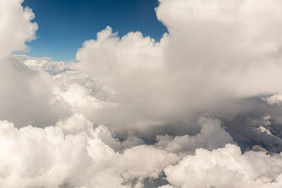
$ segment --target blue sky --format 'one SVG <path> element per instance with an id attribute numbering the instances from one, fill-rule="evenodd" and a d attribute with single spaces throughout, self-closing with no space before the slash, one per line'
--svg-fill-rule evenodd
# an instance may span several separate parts
<path id="1" fill-rule="evenodd" d="M 149 36 L 158 41 L 162 37 L 163 33 L 167 31 L 164 25 L 158 21 L 154 10 L 158 5 L 158 0 L 25 0 L 23 5 L 32 8 L 33 11 L 36 17 L 34 21 L 39 25 L 39 29 L 37 32 L 37 39 L 28 44 L 31 48 L 27 55 L 38 57 L 43 57 L 47 56 L 52 58 L 55 60 L 62 60 L 67 61 L 75 58 L 76 51 L 80 48 L 85 40 L 96 38 L 96 33 L 102 30 L 108 25 L 112 27 L 114 31 L 119 33 L 120 37 L 131 31 L 141 31 L 144 36 Z"/>

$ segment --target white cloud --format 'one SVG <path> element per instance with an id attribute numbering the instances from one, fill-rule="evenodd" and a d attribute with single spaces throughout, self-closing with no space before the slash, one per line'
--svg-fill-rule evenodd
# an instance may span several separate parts
<path id="1" fill-rule="evenodd" d="M 34 18 L 34 15 L 30 8 L 22 8 L 21 4 L 24 0 L 1 0 L 0 5 L 0 24 L 1 22 L 0 31 L 1 35 L 0 36 L 0 49 L 1 53 L 0 56 L 0 60 L 7 57 L 14 51 L 19 51 L 28 49 L 24 42 L 35 39 L 35 32 L 38 27 L 36 23 L 29 22 Z"/>
<path id="2" fill-rule="evenodd" d="M 148 37 L 144 38 L 139 32 L 127 34 L 120 39 L 109 27 L 97 34 L 97 40 L 87 40 L 77 54 L 78 64 L 74 67 L 87 74 L 89 74 L 97 83 L 111 89 L 105 92 L 105 100 L 117 103 L 113 108 L 100 109 L 98 114 L 101 119 L 96 119 L 101 123 L 129 129 L 149 129 L 161 125 L 175 124 L 180 121 L 189 124 L 199 113 L 208 112 L 219 117 L 234 116 L 247 109 L 251 111 L 252 106 L 245 101 L 249 98 L 281 91 L 281 84 L 276 80 L 281 80 L 281 47 L 282 41 L 281 34 L 281 19 L 280 2 L 274 0 L 268 1 L 263 0 L 257 1 L 234 1 L 222 2 L 217 0 L 209 1 L 202 0 L 198 2 L 190 0 L 162 0 L 157 10 L 158 18 L 168 27 L 169 33 L 164 35 L 160 42 L 156 42 Z M 106 115 L 112 117 L 105 120 Z"/>
<path id="3" fill-rule="evenodd" d="M 238 146 L 232 145 L 239 136 L 248 144 L 248 139 L 270 145 L 281 145 L 281 138 L 271 133 L 267 126 L 281 122 L 280 93 L 266 98 L 266 102 L 253 100 L 269 94 L 282 92 L 281 84 L 277 81 L 282 80 L 281 51 L 282 47 L 281 27 L 282 19 L 281 2 L 276 0 L 232 0 L 224 2 L 219 0 L 160 0 L 160 5 L 156 10 L 158 18 L 167 26 L 169 32 L 158 42 L 137 32 L 131 32 L 121 38 L 108 27 L 97 34 L 97 40 L 87 40 L 77 54 L 77 63 L 56 62 L 48 58 L 38 58 L 10 55 L 15 51 L 26 50 L 25 42 L 34 39 L 37 25 L 31 22 L 34 16 L 31 10 L 21 6 L 22 0 L 0 0 L 0 118 L 9 120 L 0 122 L 0 187 L 61 187 L 87 188 L 94 187 L 143 187 L 144 179 L 166 178 L 170 184 L 161 186 L 162 188 L 187 187 L 282 187 L 282 154 L 268 155 L 262 152 L 249 151 L 242 154 Z M 203 114 L 207 114 L 228 123 L 226 129 L 222 127 L 221 122 L 213 118 L 199 118 Z"/>
<path id="4" fill-rule="evenodd" d="M 167 135 L 163 136 L 157 136 L 157 141 L 156 147 L 162 148 L 165 149 L 170 152 L 177 152 L 192 153 L 198 148 L 204 148 L 209 150 L 218 148 L 223 147 L 228 143 L 232 143 L 233 141 L 232 137 L 222 128 L 219 121 L 207 118 L 202 117 L 199 121 L 199 126 L 201 127 L 201 131 L 197 135 L 193 136 L 186 135 L 182 136 L 171 137 Z"/>
<path id="5" fill-rule="evenodd" d="M 62 185 L 67 185 L 71 187 L 91 187 L 95 186 L 102 187 L 130 187 L 134 179 L 137 179 L 141 185 L 144 178 L 158 178 L 163 169 L 170 164 L 179 160 L 177 156 L 155 148 L 151 146 L 142 145 L 126 149 L 121 153 L 115 153 L 113 149 L 108 146 L 98 137 L 89 136 L 83 131 L 73 134 L 63 134 L 67 125 L 72 126 L 75 123 L 85 124 L 85 128 L 90 128 L 88 122 L 84 120 L 76 120 L 81 117 L 77 116 L 65 122 L 68 125 L 58 124 L 65 129 L 57 127 L 36 128 L 29 125 L 20 129 L 14 128 L 13 124 L 6 121 L 0 122 L 0 183 L 1 186 L 11 188 L 20 186 L 25 188 L 42 186 L 47 187 L 58 187 Z M 97 131 L 92 129 L 88 131 Z M 114 139 L 110 137 L 105 139 Z"/>
<path id="6" fill-rule="evenodd" d="M 52 61 L 52 59 L 47 57 L 40 58 L 27 56 L 25 55 L 14 55 L 13 57 L 24 63 L 25 65 L 33 70 L 38 71 L 45 71 L 51 74 L 57 74 L 64 71 L 69 70 L 70 65 L 72 62 L 67 63 L 63 61 Z"/>
<path id="7" fill-rule="evenodd" d="M 95 125 L 90 121 L 82 114 L 78 113 L 77 113 L 72 116 L 68 118 L 59 121 L 56 125 L 57 126 L 61 128 L 64 132 L 66 134 L 78 134 L 82 132 L 83 132 L 92 137 L 101 139 L 105 144 L 109 146 L 113 149 L 117 151 L 121 151 L 128 148 L 135 146 L 144 144 L 143 140 L 139 138 L 135 135 L 130 135 L 122 142 L 121 142 L 117 139 L 115 134 L 107 127 L 103 125 Z M 93 130 L 94 126 L 96 128 Z"/>
<path id="8" fill-rule="evenodd" d="M 23 0 L 1 0 L 0 5 L 0 68 L 0 101 L 1 105 L 0 114 L 0 119 L 6 119 L 17 123 L 18 126 L 22 126 L 31 123 L 41 126 L 51 123 L 55 123 L 59 119 L 68 114 L 68 110 L 65 104 L 54 99 L 52 92 L 54 84 L 51 78 L 48 74 L 33 71 L 15 58 L 11 56 L 12 52 L 23 50 L 27 49 L 25 42 L 35 39 L 35 32 L 37 29 L 37 24 L 30 21 L 35 17 L 30 8 L 23 8 L 21 4 Z"/>
<path id="9" fill-rule="evenodd" d="M 265 99 L 269 105 L 273 105 L 272 106 L 276 104 L 277 105 L 281 105 L 282 103 L 282 95 L 280 94 L 277 94 L 273 95 L 269 97 L 268 97 Z"/>
<path id="10" fill-rule="evenodd" d="M 170 166 L 164 170 L 169 182 L 173 185 L 184 188 L 193 187 L 216 187 L 220 188 L 229 187 L 241 187 L 275 188 L 281 187 L 282 183 L 282 156 L 277 154 L 272 156 L 267 155 L 263 152 L 256 152 L 252 151 L 241 154 L 240 147 L 229 144 L 222 148 L 211 151 L 200 149 L 196 150 L 195 155 L 189 155 L 186 157 L 175 166 Z"/>

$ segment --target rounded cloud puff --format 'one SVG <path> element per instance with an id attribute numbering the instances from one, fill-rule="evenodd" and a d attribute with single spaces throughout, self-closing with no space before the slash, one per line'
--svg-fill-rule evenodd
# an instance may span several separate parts
<path id="1" fill-rule="evenodd" d="M 19 183 L 24 188 L 44 186 L 45 187 L 59 187 L 63 186 L 72 187 L 124 187 L 122 188 L 131 187 L 135 179 L 141 182 L 146 178 L 158 178 L 164 168 L 170 164 L 175 162 L 179 159 L 176 155 L 158 149 L 151 146 L 142 145 L 126 149 L 122 153 L 114 152 L 114 150 L 103 142 L 99 134 L 95 134 L 96 130 L 89 128 L 87 120 L 82 118 L 80 123 L 85 125 L 85 130 L 89 129 L 90 135 L 83 131 L 75 134 L 65 134 L 61 128 L 57 127 L 46 127 L 45 129 L 28 126 L 20 129 L 14 128 L 13 124 L 6 121 L 0 122 L 0 185 L 4 187 L 18 187 Z M 67 120 L 68 124 L 74 123 L 78 123 L 77 117 Z M 113 137 L 107 137 L 108 141 L 113 140 Z"/>
<path id="2" fill-rule="evenodd" d="M 216 187 L 220 188 L 231 187 L 239 187 L 246 188 L 250 187 L 267 188 L 277 188 L 281 186 L 282 182 L 282 155 L 277 154 L 272 156 L 266 155 L 266 153 L 252 151 L 241 154 L 241 151 L 239 147 L 235 145 L 227 144 L 224 148 L 216 149 L 212 151 L 201 149 L 196 150 L 195 155 L 189 155 L 186 157 L 175 166 L 170 166 L 164 170 L 168 180 L 171 184 L 181 188 L 194 187 L 202 188 L 207 187 Z"/>

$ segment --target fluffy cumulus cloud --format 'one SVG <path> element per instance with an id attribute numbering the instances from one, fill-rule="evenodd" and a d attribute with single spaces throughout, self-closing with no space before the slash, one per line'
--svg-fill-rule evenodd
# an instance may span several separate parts
<path id="1" fill-rule="evenodd" d="M 1 35 L 0 38 L 0 47 L 1 53 L 0 58 L 3 58 L 9 56 L 11 52 L 16 51 L 24 50 L 28 47 L 25 44 L 26 41 L 29 41 L 35 38 L 35 32 L 38 27 L 36 23 L 29 22 L 34 18 L 34 15 L 30 8 L 22 8 L 21 4 L 24 0 L 2 0 L 0 3 L 0 21 L 1 25 L 0 30 Z"/>
<path id="2" fill-rule="evenodd" d="M 49 75 L 45 73 L 36 72 L 27 67 L 27 66 L 17 59 L 11 56 L 12 52 L 23 50 L 26 50 L 27 47 L 25 43 L 35 38 L 35 32 L 37 29 L 37 24 L 30 21 L 35 17 L 30 8 L 24 8 L 21 6 L 22 0 L 1 0 L 0 5 L 0 52 L 0 91 L 1 89 L 0 98 L 1 107 L 0 112 L 0 119 L 16 122 L 19 127 L 31 123 L 33 123 L 39 126 L 44 126 L 57 121 L 60 117 L 69 114 L 65 104 L 53 99 L 53 81 Z"/>
<path id="3" fill-rule="evenodd" d="M 282 135 L 281 76 L 282 69 L 281 60 L 282 39 L 281 34 L 282 19 L 281 2 L 276 0 L 161 0 L 156 10 L 157 17 L 168 29 L 159 42 L 149 37 L 143 37 L 141 32 L 131 32 L 120 38 L 109 26 L 97 34 L 97 40 L 87 40 L 78 51 L 75 62 L 58 62 L 48 58 L 35 58 L 22 55 L 12 55 L 13 52 L 27 50 L 26 42 L 35 39 L 37 24 L 32 22 L 34 15 L 31 9 L 22 7 L 22 0 L 0 0 L 0 105 L 0 187 L 26 187 L 67 188 L 118 187 L 122 188 L 139 187 L 183 188 L 190 187 L 282 187 Z"/>
<path id="4" fill-rule="evenodd" d="M 282 156 L 277 154 L 272 156 L 267 155 L 264 153 L 251 151 L 241 154 L 240 148 L 235 145 L 228 144 L 225 147 L 211 151 L 200 149 L 196 150 L 195 155 L 189 155 L 182 160 L 176 166 L 170 166 L 165 169 L 165 173 L 169 182 L 174 186 L 183 188 L 194 187 L 204 188 L 205 187 L 216 187 L 220 188 L 229 187 L 240 187 L 245 188 L 249 187 L 268 188 L 276 188 L 281 187 L 282 179 L 281 165 L 282 160 Z"/>
<path id="5" fill-rule="evenodd" d="M 120 153 L 116 152 L 110 147 L 103 142 L 106 134 L 111 135 L 108 129 L 103 130 L 99 127 L 93 129 L 90 122 L 80 115 L 77 115 L 62 122 L 58 123 L 58 127 L 48 127 L 44 129 L 28 126 L 19 129 L 15 128 L 13 124 L 6 121 L 0 122 L 1 126 L 0 133 L 0 160 L 0 184 L 4 187 L 18 187 L 19 183 L 22 187 L 86 187 L 122 187 L 124 188 L 142 184 L 142 181 L 146 178 L 158 178 L 164 168 L 170 164 L 175 163 L 178 159 L 177 155 L 150 146 L 142 145 L 129 148 Z M 105 140 L 122 144 L 109 135 Z M 79 122 L 80 130 L 72 125 Z M 100 134 L 102 130 L 104 133 Z"/>
<path id="6" fill-rule="evenodd" d="M 120 39 L 109 27 L 97 34 L 97 40 L 87 40 L 77 54 L 78 63 L 76 68 L 90 75 L 100 84 L 110 90 L 104 92 L 107 100 L 118 104 L 113 108 L 104 108 L 99 111 L 99 118 L 109 113 L 112 118 L 105 120 L 105 118 L 97 119 L 98 122 L 125 126 L 138 129 L 159 125 L 175 124 L 176 121 L 189 123 L 195 115 L 204 112 L 209 112 L 219 117 L 234 116 L 244 111 L 252 111 L 253 105 L 246 105 L 248 98 L 271 94 L 281 91 L 281 84 L 277 81 L 281 79 L 281 46 L 282 42 L 280 33 L 281 19 L 280 2 L 274 1 L 233 1 L 223 2 L 215 0 L 211 1 L 202 0 L 198 2 L 187 0 L 162 0 L 156 10 L 158 18 L 168 27 L 169 33 L 164 35 L 159 43 L 147 37 L 143 38 L 139 32 L 129 33 Z"/>
<path id="7" fill-rule="evenodd" d="M 232 137 L 222 128 L 220 122 L 217 120 L 210 119 L 201 117 L 199 121 L 199 124 L 201 128 L 201 132 L 194 136 L 187 135 L 181 136 L 177 136 L 173 138 L 170 136 L 166 135 L 164 136 L 160 135 L 156 137 L 157 142 L 156 145 L 157 147 L 164 148 L 169 151 L 172 152 L 185 152 L 183 153 L 189 152 L 193 152 L 198 148 L 205 148 L 210 150 L 216 148 L 223 147 L 228 143 L 232 143 L 233 141 Z"/>
<path id="8" fill-rule="evenodd" d="M 274 104 L 278 105 L 281 105 L 282 103 L 282 95 L 280 94 L 276 94 L 274 95 L 273 95 L 269 97 L 266 98 L 267 103 L 271 105 L 276 105 Z"/>

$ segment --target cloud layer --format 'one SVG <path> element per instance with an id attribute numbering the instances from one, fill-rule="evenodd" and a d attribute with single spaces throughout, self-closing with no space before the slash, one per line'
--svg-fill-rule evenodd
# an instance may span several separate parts
<path id="1" fill-rule="evenodd" d="M 161 0 L 156 12 L 158 19 L 167 26 L 169 33 L 165 33 L 159 43 L 148 37 L 143 37 L 141 32 L 131 32 L 120 38 L 109 26 L 97 34 L 97 40 L 87 40 L 77 52 L 76 62 L 56 62 L 49 58 L 35 58 L 22 55 L 12 55 L 13 52 L 27 49 L 26 42 L 34 39 L 37 26 L 32 20 L 34 15 L 31 9 L 22 7 L 20 0 L 1 0 L 0 5 L 0 120 L 0 187 L 29 187 L 63 188 L 118 187 L 122 188 L 139 187 L 181 188 L 192 187 L 282 187 L 282 134 L 281 78 L 281 27 L 282 19 L 281 2 L 274 0 L 233 0 L 226 2 L 218 0 Z"/>

